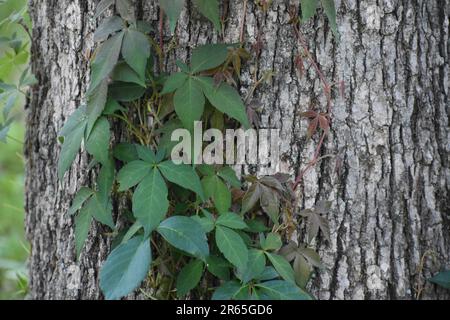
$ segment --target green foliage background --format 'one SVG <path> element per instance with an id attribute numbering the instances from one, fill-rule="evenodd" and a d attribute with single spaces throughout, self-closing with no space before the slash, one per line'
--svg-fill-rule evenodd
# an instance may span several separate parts
<path id="1" fill-rule="evenodd" d="M 6 143 L 0 142 L 0 270 L 0 299 L 21 299 L 26 292 L 27 280 L 25 263 L 28 253 L 28 247 L 24 235 L 24 211 L 23 207 L 24 181 L 24 172 L 23 149 L 24 129 L 23 112 L 21 112 L 25 99 L 24 95 L 19 95 L 12 112 L 15 119 L 8 133 Z M 30 21 L 26 11 L 27 0 L 0 0 L 0 39 L 10 38 L 14 37 L 22 42 L 20 49 L 16 51 L 0 45 L 0 82 L 16 86 L 22 73 L 27 67 L 29 62 L 29 38 L 25 27 L 30 28 Z M 15 14 L 20 23 L 9 20 Z M 6 102 L 4 99 L 0 99 L 0 110 Z M 0 113 L 0 124 L 4 121 L 3 117 Z"/>

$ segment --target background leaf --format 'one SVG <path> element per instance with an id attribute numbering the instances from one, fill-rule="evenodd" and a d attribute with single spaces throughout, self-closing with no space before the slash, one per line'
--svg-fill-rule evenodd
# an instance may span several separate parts
<path id="1" fill-rule="evenodd" d="M 207 259 L 207 267 L 208 271 L 217 277 L 222 280 L 229 280 L 230 276 L 230 268 L 231 266 L 229 262 L 222 258 L 217 256 L 210 255 Z"/>
<path id="2" fill-rule="evenodd" d="M 184 2 L 184 0 L 159 0 L 159 3 L 161 7 L 169 18 L 170 29 L 172 33 L 174 33 L 176 26 L 177 21 L 180 15 L 183 8 Z"/>
<path id="3" fill-rule="evenodd" d="M 301 0 L 302 20 L 306 21 L 307 20 L 315 15 L 319 2 L 318 0 Z"/>
<path id="4" fill-rule="evenodd" d="M 183 268 L 178 275 L 176 282 L 177 294 L 178 298 L 184 296 L 192 289 L 196 287 L 202 276 L 204 263 L 200 260 L 193 260 L 185 266 Z"/>
<path id="5" fill-rule="evenodd" d="M 236 188 L 240 188 L 241 187 L 241 183 L 239 179 L 237 178 L 236 173 L 232 168 L 228 166 L 223 166 L 218 172 L 218 176 L 220 176 L 222 178 L 232 186 Z"/>
<path id="6" fill-rule="evenodd" d="M 195 4 L 199 11 L 213 23 L 216 30 L 219 31 L 221 30 L 220 24 L 219 9 L 219 5 L 218 0 L 193 0 Z"/>
<path id="7" fill-rule="evenodd" d="M 331 28 L 334 35 L 337 39 L 339 38 L 339 34 L 337 29 L 336 14 L 336 9 L 335 5 L 334 0 L 321 0 L 322 6 L 327 17 Z"/>
<path id="8" fill-rule="evenodd" d="M 449 289 L 450 289 L 450 270 L 446 270 L 448 271 L 443 271 L 437 274 L 428 280 L 429 281 L 433 283 L 437 284 L 444 288 Z"/>

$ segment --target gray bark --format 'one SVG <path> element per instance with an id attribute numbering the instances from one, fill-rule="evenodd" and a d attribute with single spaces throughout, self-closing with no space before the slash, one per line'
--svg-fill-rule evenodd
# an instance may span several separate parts
<path id="1" fill-rule="evenodd" d="M 331 229 L 331 242 L 320 239 L 316 244 L 327 268 L 317 273 L 310 288 L 319 299 L 415 299 L 419 289 L 423 299 L 449 299 L 449 293 L 426 282 L 426 278 L 450 265 L 449 134 L 449 18 L 450 2 L 446 0 L 381 0 L 375 1 L 337 0 L 338 22 L 341 37 L 339 43 L 334 40 L 325 19 L 319 17 L 301 27 L 325 76 L 332 81 L 344 80 L 346 97 L 334 96 L 332 129 L 321 153 L 336 156 L 325 159 L 306 175 L 299 192 L 302 207 L 311 207 L 319 199 L 331 200 L 333 205 L 328 217 Z M 26 201 L 26 231 L 32 246 L 30 261 L 30 298 L 51 299 L 97 299 L 102 297 L 98 285 L 99 268 L 109 251 L 109 238 L 103 234 L 106 229 L 97 224 L 93 225 L 89 239 L 79 262 L 75 260 L 73 220 L 66 212 L 78 188 L 91 182 L 86 157 L 80 154 L 62 183 L 57 180 L 56 165 L 60 148 L 55 139 L 65 120 L 83 100 L 88 78 L 88 57 L 93 47 L 92 37 L 94 1 L 33 0 L 30 5 L 33 24 L 33 69 L 40 83 L 33 89 L 28 111 Z M 254 97 L 262 106 L 262 127 L 281 128 L 283 161 L 279 170 L 293 175 L 304 167 L 313 154 L 318 139 L 306 140 L 307 122 L 299 117 L 299 113 L 307 110 L 313 98 L 321 95 L 321 84 L 308 62 L 305 77 L 300 78 L 295 70 L 294 57 L 299 48 L 289 21 L 289 5 L 300 1 L 274 0 L 266 13 L 249 0 L 244 35 L 248 50 L 260 34 L 263 45 L 261 54 L 244 65 L 240 92 L 244 97 L 253 83 L 252 74 L 256 70 L 259 78 L 267 69 L 277 72 L 272 81 L 258 88 Z M 209 23 L 201 18 L 189 2 L 182 14 L 177 31 L 178 47 L 168 55 L 166 70 L 174 70 L 174 58 L 185 60 L 195 45 L 213 41 L 238 42 L 244 1 L 223 1 L 222 14 L 226 11 L 225 38 L 220 40 Z M 159 13 L 155 1 L 137 0 L 136 7 L 140 15 L 157 27 Z M 336 157 L 342 160 L 342 168 L 335 172 Z M 172 40 L 165 29 L 166 45 Z"/>

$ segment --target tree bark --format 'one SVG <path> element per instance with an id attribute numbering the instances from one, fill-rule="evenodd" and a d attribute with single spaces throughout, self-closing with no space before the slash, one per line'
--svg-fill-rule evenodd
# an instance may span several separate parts
<path id="1" fill-rule="evenodd" d="M 449 293 L 427 282 L 426 278 L 450 265 L 449 132 L 449 18 L 450 2 L 446 0 L 368 0 L 336 0 L 340 38 L 337 42 L 322 15 L 301 26 L 314 57 L 330 82 L 344 81 L 345 97 L 333 93 L 332 125 L 321 154 L 334 156 L 324 159 L 305 175 L 299 190 L 302 207 L 312 207 L 317 200 L 332 200 L 333 206 L 327 217 L 331 230 L 331 243 L 321 239 L 315 243 L 327 269 L 316 272 L 310 290 L 320 299 L 449 299 Z M 57 134 L 66 119 L 83 100 L 88 80 L 88 59 L 93 47 L 92 32 L 96 26 L 92 15 L 97 1 L 33 0 L 30 7 L 33 24 L 33 69 L 40 83 L 33 90 L 28 109 L 28 130 L 25 149 L 27 161 L 26 196 L 26 230 L 32 248 L 30 259 L 30 299 L 98 299 L 102 297 L 98 284 L 99 269 L 109 250 L 110 242 L 102 226 L 95 224 L 79 261 L 75 260 L 73 219 L 66 212 L 78 188 L 91 182 L 86 156 L 80 154 L 62 182 L 58 181 L 56 168 L 60 148 L 57 142 Z M 244 27 L 244 41 L 254 57 L 244 65 L 240 87 L 243 98 L 254 83 L 254 71 L 259 79 L 266 70 L 276 73 L 271 81 L 257 88 L 253 97 L 261 107 L 261 127 L 280 128 L 284 143 L 281 147 L 282 160 L 279 170 L 294 175 L 305 166 L 313 154 L 318 138 L 306 139 L 307 122 L 298 115 L 315 103 L 324 111 L 322 86 L 311 64 L 305 58 L 306 74 L 301 78 L 296 70 L 295 57 L 300 48 L 289 20 L 290 5 L 298 6 L 299 1 L 274 0 L 266 13 L 252 1 L 248 1 Z M 168 53 L 165 63 L 166 70 L 175 70 L 174 59 L 186 60 L 194 46 L 209 42 L 238 42 L 245 1 L 222 1 L 221 12 L 225 18 L 223 39 L 213 30 L 211 24 L 202 18 L 188 0 L 179 22 L 176 48 Z M 156 1 L 137 0 L 137 14 L 158 28 L 159 11 Z M 171 35 L 166 25 L 163 39 L 168 51 Z M 257 56 L 255 49 L 258 38 L 263 47 Z M 264 169 L 251 169 L 263 175 Z"/>

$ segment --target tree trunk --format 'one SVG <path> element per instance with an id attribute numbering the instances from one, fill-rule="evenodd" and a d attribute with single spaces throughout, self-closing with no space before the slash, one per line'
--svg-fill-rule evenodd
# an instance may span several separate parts
<path id="1" fill-rule="evenodd" d="M 330 82 L 344 81 L 345 95 L 333 94 L 332 128 L 320 154 L 331 155 L 306 174 L 299 189 L 302 207 L 312 207 L 317 200 L 332 200 L 333 206 L 327 217 L 331 230 L 331 242 L 320 239 L 316 244 L 327 268 L 318 272 L 311 283 L 311 291 L 320 299 L 416 299 L 444 299 L 450 297 L 449 293 L 426 282 L 426 278 L 450 265 L 449 134 L 449 18 L 450 2 L 446 0 L 385 0 L 379 1 L 336 0 L 340 38 L 336 42 L 323 15 L 301 26 L 315 59 Z M 96 0 L 33 0 L 30 5 L 33 24 L 33 69 L 40 83 L 33 90 L 28 109 L 28 130 L 25 149 L 27 161 L 26 196 L 26 229 L 32 249 L 30 259 L 30 299 L 97 299 L 102 297 L 98 284 L 99 269 L 109 250 L 110 241 L 99 224 L 93 225 L 87 243 L 79 261 L 74 257 L 74 220 L 66 212 L 78 188 L 91 182 L 86 156 L 80 154 L 63 182 L 58 181 L 56 168 L 60 148 L 57 142 L 57 134 L 66 119 L 83 100 L 88 78 L 88 58 L 93 47 L 92 32 L 95 26 L 93 16 Z M 300 48 L 289 20 L 290 5 L 298 6 L 299 1 L 274 0 L 266 12 L 249 0 L 245 18 L 244 39 L 247 48 L 256 57 L 247 62 L 242 72 L 241 91 L 243 98 L 254 83 L 253 72 L 260 78 L 266 70 L 277 73 L 270 82 L 257 88 L 253 97 L 261 106 L 261 127 L 279 128 L 283 139 L 281 171 L 294 175 L 305 166 L 313 154 L 318 138 L 306 139 L 307 122 L 298 115 L 316 101 L 322 102 L 322 86 L 311 64 L 305 58 L 306 74 L 299 78 L 295 58 Z M 225 18 L 223 40 L 187 1 L 177 29 L 178 46 L 167 57 L 167 70 L 173 70 L 175 59 L 187 60 L 192 47 L 208 42 L 238 42 L 244 1 L 222 1 L 221 12 Z M 156 1 L 138 0 L 136 6 L 138 14 L 158 28 L 159 10 Z M 171 38 L 169 30 L 165 25 L 164 38 L 167 51 Z M 259 39 L 262 45 L 260 54 L 256 56 L 254 43 Z"/>

